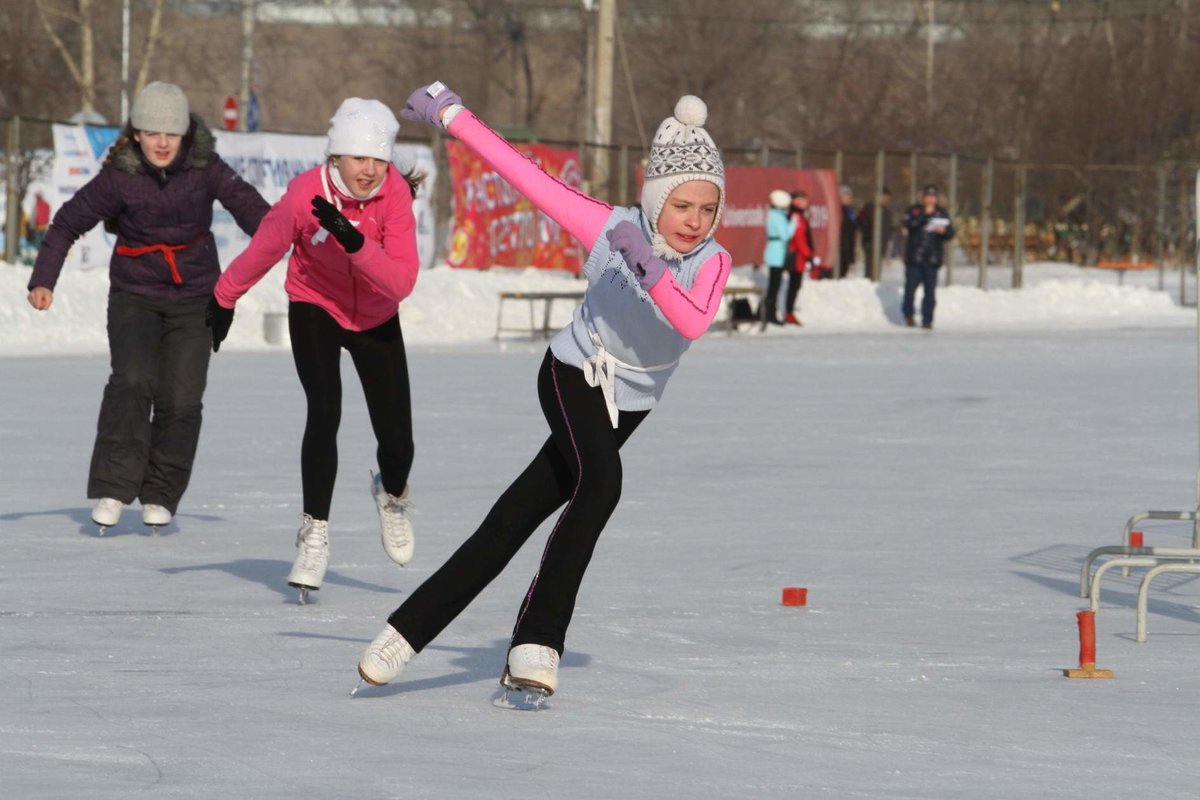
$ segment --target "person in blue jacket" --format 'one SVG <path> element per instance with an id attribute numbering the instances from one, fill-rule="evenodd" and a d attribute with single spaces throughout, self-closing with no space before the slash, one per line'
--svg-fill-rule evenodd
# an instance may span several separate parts
<path id="1" fill-rule="evenodd" d="M 904 214 L 904 223 L 908 235 L 905 251 L 905 286 L 902 310 L 906 323 L 910 328 L 915 326 L 915 294 L 918 284 L 924 290 L 921 307 L 922 329 L 932 330 L 938 271 L 943 262 L 944 243 L 952 239 L 955 231 L 948 211 L 938 203 L 939 195 L 937 185 L 929 184 L 924 187 L 921 202 L 911 205 Z"/>
<path id="2" fill-rule="evenodd" d="M 784 190 L 776 189 L 769 194 L 770 209 L 767 214 L 766 227 L 766 243 L 763 256 L 763 262 L 768 268 L 768 283 L 764 298 L 764 309 L 763 324 L 782 324 L 777 314 L 777 302 L 782 280 L 787 252 L 787 245 L 794 231 L 795 223 L 789 216 L 789 207 L 791 203 L 791 195 Z"/>

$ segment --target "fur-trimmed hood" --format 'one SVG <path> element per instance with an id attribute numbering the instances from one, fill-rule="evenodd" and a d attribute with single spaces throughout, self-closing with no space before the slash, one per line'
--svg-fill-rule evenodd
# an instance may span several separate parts
<path id="1" fill-rule="evenodd" d="M 197 169 L 203 169 L 208 166 L 215 151 L 215 137 L 211 130 L 197 114 L 191 112 L 189 132 L 184 135 L 181 147 L 181 156 L 167 168 L 168 173 L 176 171 L 185 165 Z M 116 169 L 128 174 L 137 174 L 146 164 L 141 152 L 139 144 L 130 135 L 122 138 L 112 153 L 111 162 Z"/>

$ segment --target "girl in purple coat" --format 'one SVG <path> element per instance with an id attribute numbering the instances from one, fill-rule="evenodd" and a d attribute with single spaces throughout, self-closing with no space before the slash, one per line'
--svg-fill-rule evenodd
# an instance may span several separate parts
<path id="1" fill-rule="evenodd" d="M 211 226 L 214 200 L 222 202 L 242 230 L 251 236 L 270 207 L 254 187 L 242 180 L 215 152 L 213 134 L 198 116 L 190 114 L 185 93 L 176 85 L 153 81 L 136 96 L 127 125 L 110 150 L 100 172 L 59 209 L 38 252 L 28 289 L 28 300 L 35 309 L 48 311 L 67 252 L 75 241 L 101 221 L 117 238 L 110 264 L 110 289 L 107 318 L 112 373 L 104 390 L 87 486 L 88 497 L 97 500 L 91 516 L 102 531 L 117 523 L 124 506 L 140 499 L 145 524 L 156 527 L 170 523 L 189 481 L 201 425 L 201 412 L 212 340 L 206 324 L 206 307 L 221 270 Z"/>

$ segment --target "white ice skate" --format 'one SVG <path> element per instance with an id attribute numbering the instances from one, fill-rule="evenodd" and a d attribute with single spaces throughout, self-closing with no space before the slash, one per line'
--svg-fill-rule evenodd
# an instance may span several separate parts
<path id="1" fill-rule="evenodd" d="M 152 528 L 155 534 L 159 533 L 157 529 L 170 523 L 172 519 L 172 515 L 170 511 L 163 506 L 155 504 L 144 504 L 142 511 L 143 523 Z"/>
<path id="2" fill-rule="evenodd" d="M 389 625 L 370 643 L 360 660 L 358 667 L 360 681 L 351 692 L 351 696 L 355 695 L 363 682 L 376 686 L 387 684 L 399 676 L 406 664 L 414 655 L 414 650 L 399 632 Z"/>
<path id="3" fill-rule="evenodd" d="M 496 706 L 519 710 L 537 710 L 543 707 L 546 699 L 555 693 L 558 685 L 557 671 L 559 662 L 559 654 L 552 648 L 543 645 L 523 644 L 510 648 L 506 666 L 500 681 L 503 691 L 495 700 Z"/>
<path id="4" fill-rule="evenodd" d="M 288 584 L 300 590 L 298 599 L 301 605 L 308 603 L 309 592 L 319 590 L 328 565 L 329 557 L 328 522 L 324 520 L 316 520 L 305 513 L 302 517 L 302 524 L 298 531 L 296 543 L 299 552 L 287 580 Z"/>
<path id="5" fill-rule="evenodd" d="M 108 528 L 117 524 L 124 508 L 124 503 L 113 498 L 104 497 L 98 500 L 93 509 L 91 517 L 93 522 L 99 526 L 99 535 L 103 536 Z"/>
<path id="6" fill-rule="evenodd" d="M 380 475 L 372 472 L 371 491 L 376 503 L 380 519 L 382 544 L 389 558 L 402 567 L 411 560 L 414 550 L 414 536 L 410 516 L 412 504 L 408 497 L 408 487 L 398 496 L 389 494 L 383 487 Z"/>

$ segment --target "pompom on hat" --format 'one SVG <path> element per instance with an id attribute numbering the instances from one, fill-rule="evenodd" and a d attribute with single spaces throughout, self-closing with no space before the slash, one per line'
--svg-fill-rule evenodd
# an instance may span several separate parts
<path id="1" fill-rule="evenodd" d="M 710 237 L 718 226 L 725 201 L 725 174 L 720 152 L 703 126 L 707 117 L 707 106 L 701 98 L 685 94 L 676 104 L 673 116 L 665 119 L 658 128 L 650 148 L 641 195 L 641 205 L 653 232 L 657 250 L 665 244 L 657 228 L 658 219 L 667 198 L 676 187 L 689 181 L 700 180 L 711 182 L 718 187 L 720 198 Z"/>
<path id="2" fill-rule="evenodd" d="M 136 130 L 151 133 L 160 133 L 182 135 L 188 132 L 190 125 L 189 105 L 186 95 L 180 87 L 173 84 L 155 81 L 146 85 L 136 96 L 130 112 L 130 124 Z"/>
<path id="3" fill-rule="evenodd" d="M 378 100 L 352 97 L 344 100 L 330 120 L 326 155 L 342 155 L 374 158 L 390 162 L 392 150 L 400 125 L 390 109 Z"/>

